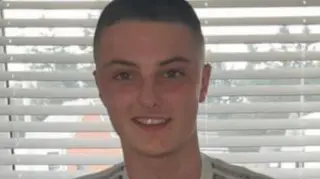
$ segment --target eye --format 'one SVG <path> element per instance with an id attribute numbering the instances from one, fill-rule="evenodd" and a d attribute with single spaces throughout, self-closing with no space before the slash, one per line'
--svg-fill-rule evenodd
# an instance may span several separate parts
<path id="1" fill-rule="evenodd" d="M 113 76 L 113 79 L 118 80 L 128 80 L 132 79 L 132 75 L 130 73 L 126 72 L 120 72 Z"/>
<path id="2" fill-rule="evenodd" d="M 181 77 L 186 75 L 181 71 L 179 70 L 169 70 L 165 72 L 164 75 L 165 78 L 176 78 Z"/>

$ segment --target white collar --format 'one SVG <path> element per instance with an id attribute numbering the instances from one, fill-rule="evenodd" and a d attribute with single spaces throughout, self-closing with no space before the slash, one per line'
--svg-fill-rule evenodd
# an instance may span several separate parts
<path id="1" fill-rule="evenodd" d="M 211 179 L 212 177 L 211 173 L 212 169 L 211 164 L 209 158 L 206 154 L 201 153 L 201 175 L 200 179 Z M 129 179 L 128 175 L 127 174 L 126 168 L 124 168 L 123 177 L 123 179 Z"/>

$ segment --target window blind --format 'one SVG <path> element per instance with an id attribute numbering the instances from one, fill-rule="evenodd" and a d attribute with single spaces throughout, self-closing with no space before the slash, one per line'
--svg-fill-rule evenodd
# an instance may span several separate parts
<path id="1" fill-rule="evenodd" d="M 320 70 L 319 66 L 320 16 L 320 0 L 192 0 L 191 3 L 200 17 L 206 39 L 206 61 L 214 66 L 208 98 L 200 107 L 198 118 L 199 139 L 202 151 L 213 157 L 219 158 L 235 164 L 244 166 L 279 179 L 303 179 L 320 178 Z M 91 75 L 93 68 L 92 49 L 91 45 L 94 28 L 101 9 L 109 2 L 96 0 L 18 1 L 0 0 L 1 51 L 0 58 L 0 178 L 13 179 L 68 179 L 103 169 L 121 161 L 121 148 L 119 140 L 111 125 L 106 111 L 98 99 L 97 91 Z"/>

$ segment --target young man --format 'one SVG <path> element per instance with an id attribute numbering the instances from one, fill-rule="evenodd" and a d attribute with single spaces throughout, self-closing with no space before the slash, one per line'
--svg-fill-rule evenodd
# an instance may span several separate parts
<path id="1" fill-rule="evenodd" d="M 241 179 L 270 179 L 270 177 L 250 171 L 246 169 L 228 164 L 220 160 L 211 158 L 200 152 L 198 142 L 196 122 L 198 107 L 198 103 L 205 100 L 208 88 L 211 67 L 204 63 L 205 49 L 203 36 L 199 20 L 191 6 L 184 0 L 114 0 L 105 7 L 98 22 L 94 39 L 94 55 L 96 66 L 94 74 L 100 97 L 107 110 L 115 130 L 119 134 L 123 150 L 124 162 L 102 172 L 82 177 L 79 179 Z"/>

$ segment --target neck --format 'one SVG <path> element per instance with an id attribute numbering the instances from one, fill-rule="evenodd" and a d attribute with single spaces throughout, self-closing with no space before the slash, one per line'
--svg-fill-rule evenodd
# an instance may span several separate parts
<path id="1" fill-rule="evenodd" d="M 127 150 L 123 147 L 123 152 L 126 170 L 128 175 L 130 179 L 169 179 L 167 178 L 184 179 L 186 178 L 191 179 L 200 179 L 201 175 L 201 156 L 198 141 L 196 133 L 191 139 L 182 149 L 160 157 L 153 157 L 139 154 L 129 149 Z"/>

